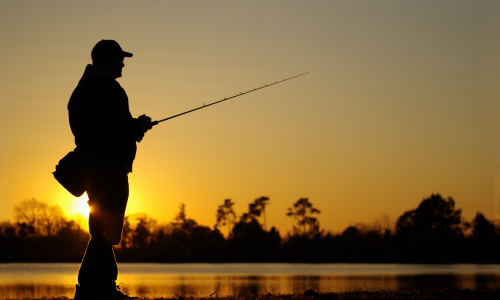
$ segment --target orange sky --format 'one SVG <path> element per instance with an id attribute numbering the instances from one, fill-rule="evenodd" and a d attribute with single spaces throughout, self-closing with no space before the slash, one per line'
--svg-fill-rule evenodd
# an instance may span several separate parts
<path id="1" fill-rule="evenodd" d="M 385 213 L 394 221 L 406 210 L 415 208 L 423 198 L 435 193 L 453 197 L 469 220 L 479 209 L 490 219 L 499 215 L 500 183 L 499 103 L 500 63 L 500 3 L 496 1 L 325 1 L 179 2 L 93 1 L 77 2 L 55 1 L 1 1 L 0 6 L 0 132 L 3 145 L 0 150 L 0 221 L 12 218 L 12 206 L 23 199 L 33 197 L 51 204 L 58 204 L 70 215 L 75 214 L 75 200 L 50 175 L 57 161 L 74 147 L 66 110 L 67 101 L 90 59 L 91 48 L 101 39 L 114 39 L 135 56 L 126 60 L 120 83 L 128 93 L 132 114 L 136 117 L 144 113 L 159 119 L 269 83 L 308 71 L 308 75 L 163 123 L 149 132 L 140 144 L 133 173 L 129 175 L 131 188 L 128 213 L 143 212 L 161 221 L 170 221 L 181 203 L 185 203 L 188 216 L 205 225 L 214 225 L 217 206 L 229 197 L 236 203 L 237 216 L 247 211 L 248 203 L 261 196 L 270 196 L 267 221 L 283 232 L 290 230 L 293 222 L 284 214 L 298 198 L 307 197 L 322 211 L 319 219 L 323 228 L 337 232 L 356 222 L 370 222 Z"/>

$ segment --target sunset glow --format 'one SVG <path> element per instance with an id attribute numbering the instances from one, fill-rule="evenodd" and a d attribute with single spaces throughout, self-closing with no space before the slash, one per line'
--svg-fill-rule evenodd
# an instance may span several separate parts
<path id="1" fill-rule="evenodd" d="M 69 208 L 67 212 L 68 215 L 80 215 L 86 219 L 88 219 L 89 211 L 90 213 L 90 208 L 87 202 L 88 198 L 87 193 L 84 193 L 81 197 L 75 198 L 74 197 Z"/>
<path id="2" fill-rule="evenodd" d="M 91 63 L 90 50 L 100 39 L 114 39 L 135 56 L 126 59 L 122 77 L 117 80 L 127 93 L 133 117 L 146 114 L 156 120 L 304 72 L 310 74 L 159 124 L 146 134 L 138 149 L 132 172 L 129 176 L 130 192 L 127 214 L 143 213 L 162 222 L 171 222 L 181 203 L 186 205 L 187 216 L 206 226 L 215 226 L 217 207 L 227 199 L 232 199 L 237 217 L 247 212 L 249 203 L 262 195 L 271 198 L 266 213 L 267 222 L 284 234 L 292 229 L 292 221 L 286 212 L 299 198 L 307 198 L 322 212 L 317 216 L 322 228 L 338 232 L 352 224 L 377 220 L 385 213 L 392 221 L 433 193 L 454 197 L 465 218 L 471 219 L 479 210 L 492 220 L 499 216 L 500 182 L 500 39 L 500 2 L 438 1 L 367 1 L 363 2 L 337 1 L 304 2 L 300 1 L 244 2 L 220 1 L 198 2 L 194 5 L 184 2 L 162 1 L 145 4 L 141 2 L 85 2 L 35 1 L 26 6 L 23 1 L 6 1 L 0 7 L 2 27 L 0 69 L 0 134 L 6 146 L 0 147 L 0 221 L 13 219 L 13 205 L 29 197 L 60 206 L 68 216 L 88 216 L 87 195 L 74 199 L 51 175 L 59 160 L 76 146 L 68 122 L 67 103 L 87 64 Z"/>

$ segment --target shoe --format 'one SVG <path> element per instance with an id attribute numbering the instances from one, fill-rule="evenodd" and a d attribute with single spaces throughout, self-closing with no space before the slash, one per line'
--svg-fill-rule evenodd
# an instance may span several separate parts
<path id="1" fill-rule="evenodd" d="M 98 289 L 94 287 L 86 286 L 82 286 L 78 284 L 76 284 L 76 290 L 74 298 L 74 300 L 79 300 L 94 299 L 98 298 Z"/>
<path id="2" fill-rule="evenodd" d="M 81 300 L 104 299 L 124 299 L 129 300 L 140 299 L 137 297 L 132 297 L 126 294 L 121 290 L 122 284 L 118 285 L 117 286 L 113 280 L 112 284 L 105 286 L 88 286 L 84 285 L 84 286 L 77 284 L 76 289 L 74 300 Z"/>

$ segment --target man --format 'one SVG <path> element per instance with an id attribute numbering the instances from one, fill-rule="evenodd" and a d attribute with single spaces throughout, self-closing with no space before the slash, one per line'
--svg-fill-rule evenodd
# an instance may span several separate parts
<path id="1" fill-rule="evenodd" d="M 124 90 L 115 79 L 121 77 L 125 57 L 132 57 L 131 53 L 125 52 L 115 40 L 102 40 L 95 45 L 91 53 L 93 65 L 87 65 L 83 75 L 71 96 L 68 106 L 70 126 L 75 138 L 76 147 L 75 152 L 86 158 L 86 183 L 90 209 L 89 220 L 89 229 L 91 237 L 79 271 L 75 300 L 94 298 L 130 298 L 117 287 L 116 282 L 118 271 L 112 245 L 117 245 L 121 238 L 124 216 L 129 194 L 128 173 L 132 171 L 132 166 L 137 150 L 136 143 L 141 141 L 145 132 L 152 128 L 151 119 L 144 115 L 134 119 L 129 110 L 128 98 Z"/>

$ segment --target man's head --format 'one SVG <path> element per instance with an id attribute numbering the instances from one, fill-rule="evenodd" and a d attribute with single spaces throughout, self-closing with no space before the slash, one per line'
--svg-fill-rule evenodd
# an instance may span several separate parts
<path id="1" fill-rule="evenodd" d="M 123 51 L 119 44 L 113 40 L 101 40 L 96 44 L 92 50 L 91 54 L 93 65 L 101 67 L 109 71 L 114 78 L 118 78 L 122 76 L 122 69 L 124 66 L 123 62 L 125 57 L 132 57 L 133 54 Z"/>

